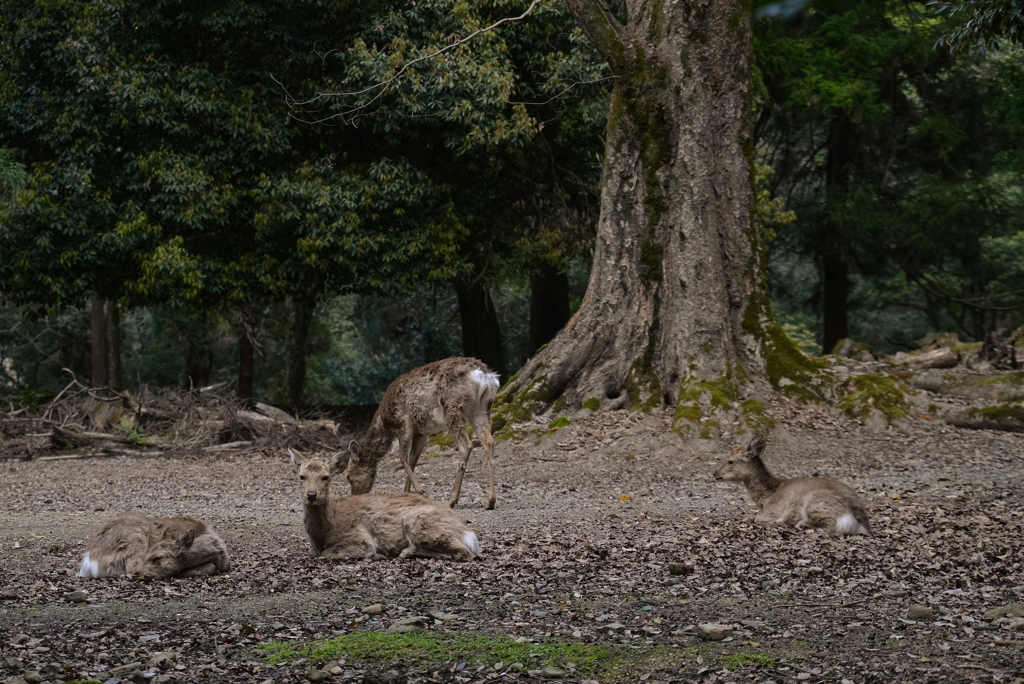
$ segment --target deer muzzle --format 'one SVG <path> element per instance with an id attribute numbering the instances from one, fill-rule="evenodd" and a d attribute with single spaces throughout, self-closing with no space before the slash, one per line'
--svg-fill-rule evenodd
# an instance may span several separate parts
<path id="1" fill-rule="evenodd" d="M 307 491 L 307 500 L 310 502 L 316 501 L 317 497 L 317 493 L 314 491 Z"/>

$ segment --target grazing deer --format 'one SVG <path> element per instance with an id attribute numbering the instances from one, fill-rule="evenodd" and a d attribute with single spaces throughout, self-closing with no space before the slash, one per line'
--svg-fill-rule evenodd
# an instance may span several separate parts
<path id="1" fill-rule="evenodd" d="M 493 457 L 494 441 L 491 435 L 490 409 L 500 385 L 499 376 L 477 359 L 460 357 L 433 362 L 402 375 L 389 386 L 361 444 L 353 441 L 350 446 L 348 477 L 354 495 L 367 494 L 372 490 L 379 462 L 389 451 L 393 441 L 398 438 L 399 455 L 407 475 L 404 491 L 408 493 L 411 486 L 418 495 L 424 493 L 413 475 L 420 456 L 430 437 L 447 430 L 456 441 L 461 460 L 448 506 L 453 507 L 458 502 L 463 478 L 473 446 L 466 427 L 470 423 L 483 444 L 486 457 L 489 483 L 487 509 L 493 509 L 496 501 Z"/>
<path id="2" fill-rule="evenodd" d="M 78 576 L 96 578 L 127 574 L 134 577 L 182 577 L 211 574 L 227 571 L 230 566 L 225 544 L 208 524 L 192 518 L 148 518 L 135 513 L 126 513 L 108 521 L 87 545 Z"/>
<path id="3" fill-rule="evenodd" d="M 766 525 L 782 523 L 824 529 L 829 535 L 870 534 L 869 514 L 854 490 L 839 481 L 827 478 L 803 477 L 782 480 L 771 476 L 760 457 L 766 445 L 765 436 L 759 434 L 754 437 L 746 448 L 738 446 L 715 473 L 715 480 L 744 484 L 752 499 L 763 508 L 754 519 L 755 523 Z"/>
<path id="4" fill-rule="evenodd" d="M 294 453 L 290 450 L 292 463 L 297 466 L 301 495 L 304 502 L 304 525 L 311 544 L 310 556 L 335 559 L 370 558 L 378 555 L 403 558 L 411 556 L 434 557 L 448 557 L 459 561 L 470 560 L 481 555 L 478 537 L 450 508 L 441 503 L 416 494 L 404 493 L 370 494 L 329 498 L 329 488 L 332 474 L 344 472 L 346 462 L 343 453 L 338 453 L 328 462 L 315 459 L 298 464 Z"/>

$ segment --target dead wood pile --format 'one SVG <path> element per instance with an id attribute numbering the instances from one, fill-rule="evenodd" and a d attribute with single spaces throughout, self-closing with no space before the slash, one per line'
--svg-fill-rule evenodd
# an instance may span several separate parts
<path id="1" fill-rule="evenodd" d="M 224 383 L 178 394 L 157 396 L 145 390 L 135 395 L 106 388 L 89 388 L 74 378 L 53 400 L 34 411 L 9 404 L 7 411 L 0 409 L 0 458 L 53 460 L 98 456 L 193 452 L 203 454 L 284 451 L 289 447 L 308 452 L 341 450 L 350 438 L 330 419 L 301 420 L 277 408 L 259 403 L 250 408 L 223 392 Z"/>

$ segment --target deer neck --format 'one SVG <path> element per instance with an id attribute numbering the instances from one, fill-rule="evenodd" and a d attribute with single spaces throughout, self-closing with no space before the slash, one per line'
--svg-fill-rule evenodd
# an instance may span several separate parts
<path id="1" fill-rule="evenodd" d="M 760 459 L 760 457 L 752 460 L 754 467 L 754 472 L 745 479 L 744 484 L 751 497 L 757 504 L 762 505 L 764 501 L 773 495 L 784 481 L 771 475 Z"/>
<path id="2" fill-rule="evenodd" d="M 370 465 L 376 465 L 382 457 L 386 455 L 390 449 L 394 436 L 389 430 L 385 428 L 381 419 L 376 415 L 364 438 L 361 451 L 361 461 Z"/>
<path id="3" fill-rule="evenodd" d="M 332 528 L 328 500 L 321 505 L 305 505 L 304 516 L 304 526 L 311 543 L 318 554 L 324 550 Z"/>

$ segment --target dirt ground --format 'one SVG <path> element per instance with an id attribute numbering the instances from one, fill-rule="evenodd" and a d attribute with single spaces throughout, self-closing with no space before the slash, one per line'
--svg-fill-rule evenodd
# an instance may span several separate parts
<path id="1" fill-rule="evenodd" d="M 1024 434 L 960 430 L 919 415 L 887 429 L 857 425 L 825 407 L 775 407 L 782 426 L 770 436 L 764 460 L 778 476 L 819 475 L 840 478 L 858 490 L 872 512 L 873 536 L 830 539 L 810 530 L 755 528 L 752 508 L 740 486 L 714 482 L 712 471 L 736 440 L 686 442 L 668 432 L 672 415 L 607 412 L 580 418 L 554 435 L 498 444 L 498 509 L 485 511 L 482 452 L 475 450 L 458 510 L 480 535 L 484 559 L 464 564 L 425 559 L 332 563 L 308 559 L 298 484 L 286 453 L 0 462 L 0 641 L 0 679 L 189 682 L 265 682 L 338 681 L 439 682 L 532 681 L 547 677 L 606 682 L 893 682 L 1024 681 L 1024 619 L 986 616 L 995 609 L 1024 601 Z M 83 544 L 107 517 L 125 511 L 200 517 L 213 525 L 228 545 L 233 567 L 228 575 L 161 581 L 77 578 Z M 270 663 L 262 644 L 286 642 L 296 645 L 368 631 L 382 632 L 399 619 L 424 615 L 430 632 L 462 640 L 484 634 L 524 644 L 606 645 L 605 657 L 585 666 L 531 653 L 526 662 L 344 659 L 332 663 L 301 656 Z M 433 447 L 417 468 L 429 495 L 447 498 L 456 465 L 452 452 Z M 696 624 L 729 624 L 734 632 L 722 642 L 701 638 Z M 374 491 L 397 491 L 403 483 L 391 460 Z M 65 593 L 87 589 L 88 602 L 70 603 Z M 907 614 L 912 604 L 932 608 L 932 615 Z M 379 615 L 360 612 L 374 603 L 384 606 Z M 682 574 L 671 575 L 669 564 L 682 564 Z"/>

